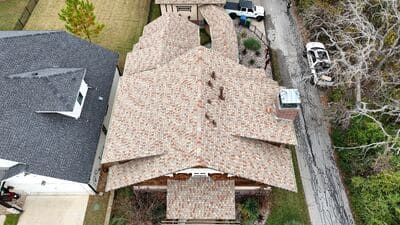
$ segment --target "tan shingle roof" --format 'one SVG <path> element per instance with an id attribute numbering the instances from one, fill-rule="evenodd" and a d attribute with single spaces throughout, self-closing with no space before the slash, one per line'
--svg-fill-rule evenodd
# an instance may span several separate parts
<path id="1" fill-rule="evenodd" d="M 197 177 L 195 176 L 186 181 L 178 180 L 168 180 L 167 189 L 167 212 L 166 219 L 212 219 L 235 220 L 235 185 L 234 180 L 226 180 L 214 181 L 209 177 Z"/>
<path id="2" fill-rule="evenodd" d="M 206 5 L 200 7 L 200 12 L 208 23 L 210 27 L 210 32 L 212 45 L 212 49 L 218 52 L 224 56 L 238 62 L 239 53 L 238 52 L 238 43 L 237 36 L 232 19 L 229 16 L 222 7 L 220 7 L 213 5 Z"/>
<path id="3" fill-rule="evenodd" d="M 155 3 L 158 4 L 225 4 L 226 2 L 226 0 L 156 0 Z"/>
<path id="4" fill-rule="evenodd" d="M 290 190 L 296 190 L 290 151 L 255 139 L 279 143 L 297 144 L 292 121 L 276 119 L 273 113 L 267 113 L 266 109 L 272 107 L 280 86 L 276 82 L 266 77 L 263 70 L 249 69 L 206 48 L 197 47 L 167 64 L 156 69 L 139 73 L 125 74 L 120 80 L 103 158 L 103 163 L 128 160 L 132 161 L 112 166 L 107 186 L 108 190 L 122 187 L 181 170 L 197 166 L 207 167 L 256 181 Z M 224 88 L 225 101 L 218 98 L 220 86 Z M 211 77 L 214 71 L 216 80 Z M 128 60 L 126 67 L 131 67 Z"/>
<path id="5" fill-rule="evenodd" d="M 155 68 L 173 59 L 191 49 L 200 45 L 199 27 L 186 19 L 171 13 L 164 13 L 163 15 L 144 27 L 143 34 L 140 38 L 138 43 L 134 45 L 133 51 L 127 54 L 127 60 L 130 64 L 128 71 L 124 71 L 124 73 L 130 73 L 143 71 Z"/>

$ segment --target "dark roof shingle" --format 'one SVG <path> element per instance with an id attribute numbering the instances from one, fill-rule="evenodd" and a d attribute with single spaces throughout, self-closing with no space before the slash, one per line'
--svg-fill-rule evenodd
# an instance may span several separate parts
<path id="1" fill-rule="evenodd" d="M 15 32 L 0 32 L 0 100 L 0 158 L 27 164 L 27 172 L 62 179 L 85 183 L 89 181 L 104 117 L 106 113 L 108 100 L 117 62 L 117 54 L 82 40 L 64 32 L 15 31 Z M 70 109 L 72 103 L 76 98 L 78 85 L 83 78 L 89 87 L 80 118 L 76 119 L 58 114 L 42 114 L 35 111 L 55 109 L 59 110 Z M 39 78 L 31 78 L 32 74 L 39 71 Z"/>

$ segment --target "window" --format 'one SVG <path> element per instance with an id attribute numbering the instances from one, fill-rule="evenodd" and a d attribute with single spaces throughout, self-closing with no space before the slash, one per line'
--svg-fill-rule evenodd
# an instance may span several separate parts
<path id="1" fill-rule="evenodd" d="M 254 12 L 253 9 L 248 9 L 248 13 L 249 12 L 253 13 Z"/>
<path id="2" fill-rule="evenodd" d="M 81 93 L 80 91 L 77 99 L 77 103 L 78 101 L 79 105 L 82 105 L 83 97 L 83 95 Z"/>
<path id="3" fill-rule="evenodd" d="M 246 8 L 242 7 L 240 11 L 246 12 Z"/>
<path id="4" fill-rule="evenodd" d="M 192 12 L 191 11 L 191 7 L 193 6 L 187 6 L 181 5 L 183 6 L 176 6 L 177 12 L 184 11 Z"/>

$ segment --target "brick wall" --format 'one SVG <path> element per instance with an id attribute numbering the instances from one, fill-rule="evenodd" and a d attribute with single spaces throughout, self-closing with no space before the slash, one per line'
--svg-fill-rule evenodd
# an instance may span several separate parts
<path id="1" fill-rule="evenodd" d="M 299 111 L 299 109 L 284 109 L 280 108 L 279 102 L 278 98 L 275 102 L 276 116 L 279 118 L 291 120 L 295 120 L 297 115 Z"/>

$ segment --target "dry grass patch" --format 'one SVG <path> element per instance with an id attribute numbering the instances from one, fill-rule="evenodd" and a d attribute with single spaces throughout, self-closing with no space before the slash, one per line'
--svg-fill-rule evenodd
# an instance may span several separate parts
<path id="1" fill-rule="evenodd" d="M 120 60 L 119 64 L 122 69 L 123 67 L 127 51 L 131 51 L 133 44 L 137 42 L 142 33 L 143 29 L 147 22 L 151 0 L 92 0 L 95 7 L 95 14 L 99 22 L 104 23 L 105 27 L 100 36 L 94 39 L 93 42 L 101 46 L 117 52 L 120 54 Z M 58 14 L 64 5 L 64 0 L 40 0 L 25 27 L 25 30 L 64 30 L 64 23 L 58 18 Z"/>
<path id="2" fill-rule="evenodd" d="M 13 30 L 17 22 L 29 0 L 0 0 L 0 30 Z"/>

